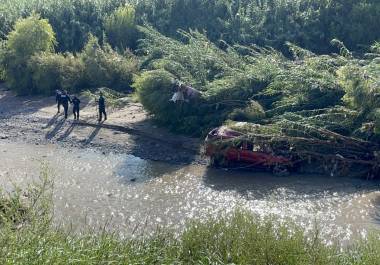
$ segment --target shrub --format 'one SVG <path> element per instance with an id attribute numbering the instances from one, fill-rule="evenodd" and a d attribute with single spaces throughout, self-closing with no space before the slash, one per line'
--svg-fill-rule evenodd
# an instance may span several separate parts
<path id="1" fill-rule="evenodd" d="M 29 69 L 32 74 L 33 85 L 36 93 L 48 95 L 53 94 L 56 89 L 65 89 L 74 92 L 84 87 L 84 65 L 81 60 L 69 53 L 65 54 L 40 53 L 35 55 L 29 60 L 28 65 Z"/>
<path id="2" fill-rule="evenodd" d="M 35 54 L 41 52 L 49 52 L 53 51 L 55 43 L 55 35 L 52 28 L 46 19 L 42 19 L 37 15 L 34 14 L 27 18 L 18 20 L 13 31 L 8 34 L 8 38 L 5 56 L 4 55 L 3 63 L 6 73 L 6 81 L 10 87 L 19 93 L 26 94 L 35 93 L 32 82 L 30 70 L 27 65 L 29 59 Z"/>
<path id="3" fill-rule="evenodd" d="M 170 104 L 170 100 L 172 96 L 173 92 L 173 83 L 174 77 L 168 72 L 164 70 L 154 70 L 150 71 L 143 72 L 140 76 L 136 77 L 134 84 L 135 89 L 140 101 L 144 106 L 150 113 L 158 114 L 157 117 L 159 120 L 165 123 L 172 123 L 175 119 L 172 114 L 178 113 L 176 111 L 172 111 L 175 104 Z"/>
<path id="4" fill-rule="evenodd" d="M 107 44 L 100 46 L 97 38 L 91 35 L 90 36 L 88 42 L 80 56 L 85 66 L 85 79 L 88 86 L 93 87 L 108 87 L 125 91 L 130 90 L 133 79 L 133 75 L 137 72 L 138 66 L 136 58 L 131 54 L 127 52 L 123 55 L 121 55 L 116 52 Z"/>

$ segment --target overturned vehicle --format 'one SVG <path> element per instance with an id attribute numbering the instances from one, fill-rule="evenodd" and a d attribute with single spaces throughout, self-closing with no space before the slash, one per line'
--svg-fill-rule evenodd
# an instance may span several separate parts
<path id="1" fill-rule="evenodd" d="M 291 172 L 321 174 L 327 174 L 331 176 L 358 176 L 370 179 L 380 178 L 380 147 L 370 142 L 341 135 L 327 130 L 310 127 L 302 127 L 298 124 L 289 123 L 285 126 L 277 127 L 245 123 L 236 123 L 211 130 L 205 141 L 205 153 L 210 159 L 210 165 L 217 167 L 244 169 L 258 169 L 267 170 L 279 175 L 285 175 Z"/>

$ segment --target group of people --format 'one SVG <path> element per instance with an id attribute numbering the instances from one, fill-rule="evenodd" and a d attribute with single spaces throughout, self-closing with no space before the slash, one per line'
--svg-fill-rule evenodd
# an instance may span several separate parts
<path id="1" fill-rule="evenodd" d="M 64 110 L 64 115 L 66 120 L 68 116 L 68 113 L 69 103 L 73 105 L 73 108 L 74 120 L 79 120 L 80 112 L 80 104 L 81 102 L 78 97 L 74 95 L 72 99 L 67 92 L 67 91 L 56 90 L 56 100 L 58 112 L 56 113 L 60 113 L 61 107 L 62 106 Z M 105 99 L 102 92 L 101 92 L 98 101 L 98 111 L 99 113 L 98 120 L 100 123 L 103 119 L 103 114 L 104 116 L 104 121 L 107 120 L 106 107 Z"/>

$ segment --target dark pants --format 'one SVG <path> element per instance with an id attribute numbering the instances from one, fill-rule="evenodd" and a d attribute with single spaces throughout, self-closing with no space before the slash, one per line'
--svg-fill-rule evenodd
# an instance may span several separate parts
<path id="1" fill-rule="evenodd" d="M 65 119 L 67 119 L 68 115 L 68 104 L 62 104 L 64 109 Z"/>
<path id="2" fill-rule="evenodd" d="M 57 105 L 58 113 L 60 113 L 60 109 L 61 103 L 58 101 L 57 100 Z"/>
<path id="3" fill-rule="evenodd" d="M 102 117 L 104 114 L 105 119 L 103 120 L 107 120 L 107 115 L 105 109 L 106 108 L 99 108 L 99 121 L 102 121 Z"/>
<path id="4" fill-rule="evenodd" d="M 80 109 L 75 107 L 73 109 L 74 119 L 80 120 L 79 119 Z"/>

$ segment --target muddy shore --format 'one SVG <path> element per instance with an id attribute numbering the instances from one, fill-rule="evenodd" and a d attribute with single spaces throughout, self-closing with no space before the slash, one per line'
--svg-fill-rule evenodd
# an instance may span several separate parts
<path id="1" fill-rule="evenodd" d="M 58 115 L 54 97 L 25 97 L 17 96 L 12 92 L 0 85 L 0 141 L 17 142 L 40 145 L 45 144 L 57 144 L 67 148 L 73 147 L 80 148 L 92 148 L 107 153 L 119 153 L 130 154 L 145 159 L 168 162 L 176 164 L 206 164 L 201 155 L 201 139 L 175 135 L 162 128 L 157 127 L 140 104 L 135 102 L 130 98 L 125 98 L 125 105 L 121 108 L 108 108 L 108 120 L 100 125 L 97 121 L 96 103 L 88 98 L 81 98 L 81 118 L 79 122 L 74 121 L 70 105 L 68 120 L 64 120 L 63 109 Z"/>

